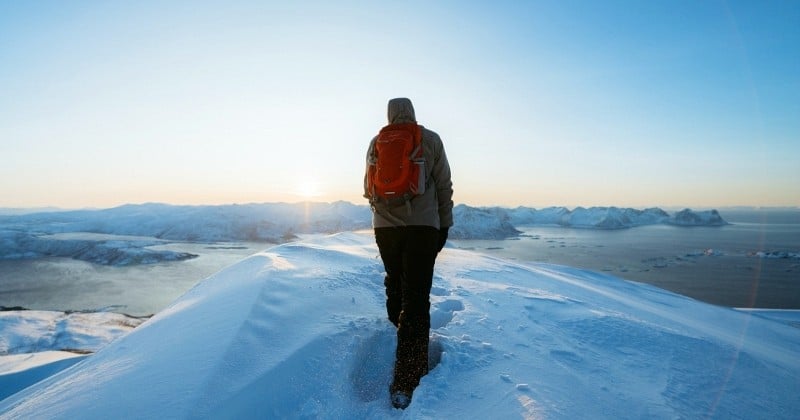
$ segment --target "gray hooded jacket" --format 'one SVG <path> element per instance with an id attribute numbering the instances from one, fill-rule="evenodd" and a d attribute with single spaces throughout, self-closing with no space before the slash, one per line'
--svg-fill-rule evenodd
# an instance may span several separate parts
<path id="1" fill-rule="evenodd" d="M 425 193 L 412 199 L 409 206 L 402 205 L 394 207 L 378 204 L 373 205 L 373 228 L 405 226 L 430 226 L 436 228 L 448 228 L 453 225 L 452 211 L 453 207 L 452 197 L 453 193 L 450 169 L 442 141 L 437 133 L 422 127 L 422 143 L 424 152 L 426 176 L 428 183 Z M 416 122 L 414 109 L 410 100 L 406 98 L 396 98 L 389 101 L 388 106 L 388 120 L 389 124 Z M 367 153 L 367 173 L 374 153 L 374 146 L 377 136 L 371 140 Z M 369 193 L 367 189 L 367 177 L 365 172 L 364 187 L 364 196 L 369 199 Z"/>

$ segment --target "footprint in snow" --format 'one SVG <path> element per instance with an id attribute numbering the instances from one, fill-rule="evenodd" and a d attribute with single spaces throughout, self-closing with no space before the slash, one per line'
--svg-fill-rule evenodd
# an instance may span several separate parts
<path id="1" fill-rule="evenodd" d="M 441 297 L 447 296 L 450 294 L 445 288 L 436 286 L 431 287 L 431 295 L 436 296 L 443 296 Z"/>
<path id="2" fill-rule="evenodd" d="M 462 301 L 454 299 L 448 299 L 441 302 L 435 303 L 432 305 L 431 316 L 431 329 L 438 329 L 444 327 L 452 321 L 455 312 L 465 310 Z"/>

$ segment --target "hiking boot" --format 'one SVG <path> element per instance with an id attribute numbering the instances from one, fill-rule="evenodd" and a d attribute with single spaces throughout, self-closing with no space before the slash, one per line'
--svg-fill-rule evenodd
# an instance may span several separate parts
<path id="1" fill-rule="evenodd" d="M 408 407 L 411 401 L 411 394 L 406 393 L 401 391 L 396 392 L 392 393 L 391 398 L 392 404 L 394 408 L 400 409 L 404 409 Z"/>

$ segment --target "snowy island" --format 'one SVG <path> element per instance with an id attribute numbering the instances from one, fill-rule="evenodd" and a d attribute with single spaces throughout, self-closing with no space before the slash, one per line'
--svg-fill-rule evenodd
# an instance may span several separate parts
<path id="1" fill-rule="evenodd" d="M 611 419 L 630 418 L 750 418 L 793 419 L 800 410 L 800 331 L 796 320 L 775 320 L 753 311 L 746 312 L 710 305 L 653 287 L 594 272 L 547 264 L 520 264 L 465 250 L 446 248 L 437 261 L 432 294 L 431 371 L 422 380 L 409 407 L 402 412 L 391 407 L 388 392 L 395 342 L 395 329 L 385 318 L 382 269 L 372 237 L 367 233 L 342 233 L 279 245 L 256 254 L 204 280 L 164 310 L 137 327 L 126 318 L 99 314 L 94 318 L 25 311 L 0 312 L 0 368 L 0 419 L 118 418 L 121 413 L 130 418 L 477 418 Z M 96 352 L 91 355 L 57 352 L 66 349 Z"/>
<path id="2" fill-rule="evenodd" d="M 0 259 L 15 259 L 49 257 L 68 257 L 99 264 L 120 266 L 182 260 L 196 257 L 192 254 L 152 248 L 172 242 L 221 242 L 248 241 L 278 244 L 297 239 L 297 234 L 318 233 L 325 234 L 371 228 L 371 213 L 369 207 L 345 202 L 329 203 L 276 203 L 210 206 L 179 206 L 163 204 L 126 205 L 110 209 L 68 211 L 0 216 Z M 589 229 L 621 229 L 654 224 L 668 224 L 678 226 L 719 226 L 727 223 L 716 210 L 702 211 L 683 210 L 672 215 L 658 208 L 642 210 L 611 207 L 576 208 L 552 207 L 538 210 L 525 207 L 510 209 L 498 207 L 481 208 L 460 204 L 454 208 L 455 225 L 449 235 L 454 239 L 504 239 L 520 235 L 518 227 L 539 225 Z"/>

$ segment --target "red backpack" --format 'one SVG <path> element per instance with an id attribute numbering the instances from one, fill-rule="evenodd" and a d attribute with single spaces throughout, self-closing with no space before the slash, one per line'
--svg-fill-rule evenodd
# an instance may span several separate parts
<path id="1" fill-rule="evenodd" d="M 374 203 L 383 202 L 390 204 L 401 204 L 425 192 L 425 163 L 422 144 L 422 129 L 418 124 L 414 123 L 389 124 L 382 128 L 374 144 L 374 148 L 369 163 L 367 177 L 367 186 L 370 201 Z"/>

